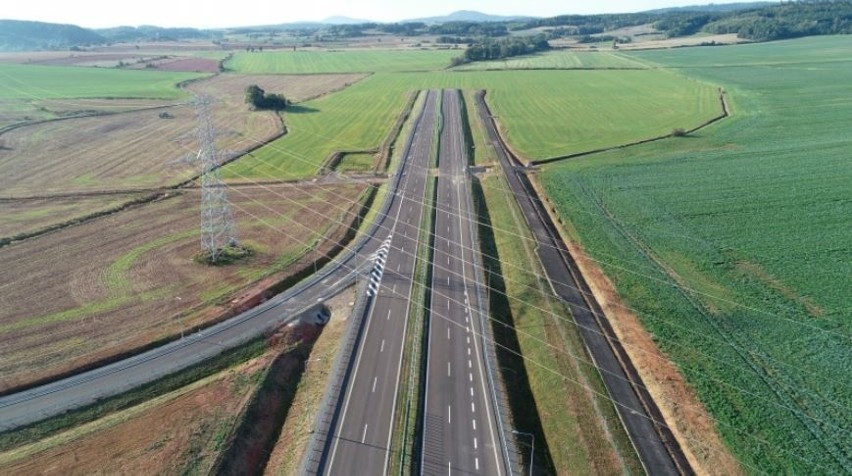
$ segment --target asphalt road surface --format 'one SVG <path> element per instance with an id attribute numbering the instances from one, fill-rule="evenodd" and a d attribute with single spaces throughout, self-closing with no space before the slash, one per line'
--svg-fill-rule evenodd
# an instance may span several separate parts
<path id="1" fill-rule="evenodd" d="M 386 474 L 390 453 L 390 442 L 396 404 L 408 317 L 414 282 L 414 273 L 423 211 L 424 197 L 435 123 L 437 92 L 429 91 L 423 110 L 414 128 L 406 164 L 402 170 L 398 198 L 387 212 L 390 243 L 377 293 L 367 305 L 363 335 L 355 353 L 354 366 L 351 373 L 344 381 L 338 415 L 332 421 L 331 437 L 326 439 L 325 450 L 318 467 L 319 474 L 364 475 Z"/>
<path id="2" fill-rule="evenodd" d="M 494 146 L 511 189 L 537 242 L 537 253 L 554 291 L 569 307 L 587 348 L 600 372 L 609 394 L 646 471 L 655 475 L 688 474 L 692 471 L 656 406 L 641 381 L 572 258 L 565 249 L 552 222 L 524 172 L 516 167 L 501 141 L 482 95 L 477 94 L 477 107 L 482 121 L 486 126 L 490 141 Z"/>
<path id="3" fill-rule="evenodd" d="M 467 159 L 465 151 L 458 91 L 443 91 L 443 121 L 437 188 L 431 301 L 428 334 L 425 410 L 422 436 L 421 473 L 431 475 L 472 474 L 501 475 L 505 472 L 501 449 L 496 434 L 496 426 L 483 364 L 480 319 L 483 310 L 479 308 L 477 296 L 478 276 L 473 267 L 472 251 L 478 248 L 472 241 L 468 194 Z"/>

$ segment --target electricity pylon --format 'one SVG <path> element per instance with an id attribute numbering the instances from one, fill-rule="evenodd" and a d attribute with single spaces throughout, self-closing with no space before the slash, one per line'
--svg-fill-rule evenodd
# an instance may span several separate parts
<path id="1" fill-rule="evenodd" d="M 220 172 L 220 154 L 216 151 L 215 136 L 210 115 L 210 98 L 206 96 L 198 96 L 195 101 L 197 112 L 198 129 L 200 148 L 198 154 L 199 161 L 201 165 L 202 202 L 201 207 L 201 239 L 202 249 L 211 263 L 216 263 L 225 247 L 239 247 L 239 238 L 229 203 L 227 199 L 225 186 L 221 179 Z"/>

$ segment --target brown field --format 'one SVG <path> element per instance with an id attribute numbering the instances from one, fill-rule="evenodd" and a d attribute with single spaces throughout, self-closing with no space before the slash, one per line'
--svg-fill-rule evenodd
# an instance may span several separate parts
<path id="1" fill-rule="evenodd" d="M 133 54 L 129 53 L 102 53 L 98 54 L 80 53 L 68 53 L 64 56 L 51 56 L 43 58 L 32 59 L 29 64 L 34 64 L 58 66 L 89 66 L 112 67 L 116 66 L 120 62 L 131 63 L 143 63 L 154 58 L 149 55 Z"/>
<path id="2" fill-rule="evenodd" d="M 182 105 L 166 109 L 146 110 L 110 115 L 76 118 L 31 125 L 11 130 L 0 136 L 3 146 L 0 150 L 0 189 L 9 194 L 24 195 L 64 192 L 75 190 L 129 189 L 174 184 L 193 176 L 198 167 L 185 162 L 198 151 L 196 111 L 193 106 Z M 227 155 L 239 154 L 282 133 L 282 124 L 278 115 L 269 111 L 251 111 L 244 102 L 244 87 L 255 83 L 270 92 L 279 92 L 296 102 L 338 89 L 360 79 L 364 75 L 268 76 L 221 75 L 208 80 L 192 82 L 187 88 L 194 92 L 203 92 L 217 99 L 210 111 L 217 134 L 217 147 Z M 110 107 L 104 102 L 52 101 L 70 108 L 85 108 L 95 104 L 103 108 Z M 127 107 L 127 101 L 121 101 L 118 107 Z M 168 118 L 159 117 L 161 113 L 168 113 Z"/>
<path id="3" fill-rule="evenodd" d="M 66 51 L 33 51 L 29 52 L 0 52 L 0 63 L 12 63 L 21 64 L 34 63 L 38 64 L 47 61 L 57 61 L 71 57 L 73 53 Z"/>
<path id="4" fill-rule="evenodd" d="M 238 104 L 245 108 L 244 102 L 245 88 L 254 83 L 269 93 L 281 93 L 294 102 L 302 102 L 343 88 L 364 78 L 367 74 L 331 74 L 309 75 L 252 75 L 222 74 L 206 80 L 190 83 L 186 89 L 195 92 L 203 92 L 227 102 Z"/>
<path id="5" fill-rule="evenodd" d="M 32 103 L 35 107 L 40 108 L 58 117 L 130 112 L 146 109 L 174 106 L 177 101 L 173 100 L 147 99 L 98 99 L 77 98 L 73 99 L 51 99 L 36 101 Z"/>
<path id="6" fill-rule="evenodd" d="M 215 73 L 219 71 L 219 63 L 217 60 L 204 58 L 185 58 L 171 58 L 149 62 L 137 67 L 152 67 L 160 70 L 180 72 L 204 72 Z"/>
<path id="7" fill-rule="evenodd" d="M 48 99 L 42 100 L 0 99 L 0 130 L 6 127 L 16 126 L 60 118 L 66 118 L 135 111 L 152 108 L 171 106 L 175 105 L 176 101 L 149 99 L 78 99 Z M 4 143 L 4 138 L 0 134 L 0 148 Z"/>
<path id="8" fill-rule="evenodd" d="M 169 167 L 169 162 L 175 162 L 197 150 L 195 113 L 192 108 L 183 106 L 168 109 L 171 118 L 160 118 L 158 109 L 112 115 L 70 119 L 20 127 L 2 135 L 5 147 L 0 153 L 0 189 L 15 195 L 67 192 L 77 190 L 123 189 L 158 186 L 177 182 L 192 176 L 194 170 L 186 165 Z M 277 118 L 263 112 L 259 116 L 243 115 L 267 127 L 253 126 L 268 135 L 274 135 L 278 129 Z M 217 113 L 215 123 L 220 127 L 226 127 L 225 116 Z M 235 142 L 232 134 L 227 142 L 223 141 L 224 146 Z"/>
<path id="9" fill-rule="evenodd" d="M 31 59 L 30 64 L 61 66 L 119 67 L 124 66 L 131 69 L 137 69 L 152 68 L 169 71 L 186 72 L 204 72 L 215 73 L 219 71 L 218 67 L 219 63 L 216 59 L 193 57 L 186 57 L 134 51 L 127 51 L 122 53 L 105 53 L 67 54 L 63 56 L 50 56 L 42 58 Z"/>
<path id="10" fill-rule="evenodd" d="M 263 279 L 266 287 L 290 274 L 313 258 L 313 253 L 304 255 L 324 233 L 339 239 L 342 232 L 339 223 L 349 221 L 343 214 L 318 214 L 313 210 L 339 210 L 341 203 L 353 203 L 367 187 L 363 184 L 233 187 L 229 191 L 242 242 L 255 250 L 255 254 L 238 265 L 211 267 L 196 263 L 192 258 L 199 250 L 199 192 L 193 189 L 171 198 L 101 218 L 0 249 L 0 331 L 0 390 L 18 386 L 115 355 L 219 317 L 256 295 L 246 288 Z M 332 244 L 327 240 L 320 247 L 327 250 Z M 239 293 L 241 302 L 232 301 Z"/>
<path id="11" fill-rule="evenodd" d="M 220 450 L 221 441 L 234 424 L 238 416 L 249 400 L 256 376 L 266 368 L 274 356 L 272 352 L 139 405 L 19 448 L 0 453 L 0 474 L 182 474 L 191 468 L 203 474 L 211 468 Z"/>
<path id="12" fill-rule="evenodd" d="M 3 211 L 0 215 L 0 238 L 13 236 L 18 234 L 34 232 L 57 223 L 61 223 L 112 208 L 140 197 L 140 194 L 123 194 L 119 195 L 62 197 L 46 199 L 22 200 L 0 200 L 0 207 Z"/>

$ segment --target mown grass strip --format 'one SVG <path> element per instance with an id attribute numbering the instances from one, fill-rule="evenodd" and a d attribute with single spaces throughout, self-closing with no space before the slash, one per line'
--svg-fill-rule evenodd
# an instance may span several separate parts
<path id="1" fill-rule="evenodd" d="M 610 402 L 602 397 L 606 392 L 578 334 L 568 309 L 553 297 L 536 258 L 526 226 L 502 177 L 490 176 L 472 187 L 480 210 L 480 234 L 490 295 L 494 333 L 498 346 L 498 358 L 506 385 L 515 422 L 519 430 L 536 434 L 536 470 L 557 473 L 569 470 L 610 472 L 641 471 L 641 466 Z M 498 230 L 518 230 L 518 233 L 494 233 L 492 227 Z"/>

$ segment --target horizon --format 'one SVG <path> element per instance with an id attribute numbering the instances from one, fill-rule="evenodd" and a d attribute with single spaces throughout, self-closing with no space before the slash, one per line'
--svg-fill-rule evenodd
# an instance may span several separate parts
<path id="1" fill-rule="evenodd" d="M 336 16 L 381 23 L 391 23 L 422 18 L 445 16 L 458 11 L 474 11 L 490 15 L 534 17 L 544 18 L 574 14 L 580 15 L 630 13 L 666 8 L 713 4 L 746 3 L 740 0 L 693 1 L 685 0 L 603 0 L 565 7 L 564 2 L 557 0 L 542 0 L 520 9 L 515 3 L 503 2 L 496 3 L 486 0 L 467 0 L 463 6 L 450 0 L 435 0 L 426 4 L 400 5 L 391 0 L 379 0 L 360 6 L 344 0 L 322 0 L 295 7 L 269 2 L 261 2 L 260 8 L 245 7 L 237 9 L 211 8 L 196 0 L 175 3 L 164 0 L 148 0 L 144 12 L 129 10 L 114 10 L 95 0 L 81 0 L 72 4 L 58 0 L 35 0 L 28 2 L 15 2 L 0 9 L 0 19 L 69 24 L 94 29 L 129 26 L 185 27 L 203 29 L 217 29 L 292 23 L 320 23 Z"/>

